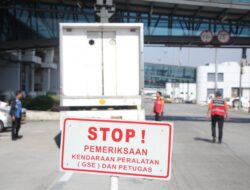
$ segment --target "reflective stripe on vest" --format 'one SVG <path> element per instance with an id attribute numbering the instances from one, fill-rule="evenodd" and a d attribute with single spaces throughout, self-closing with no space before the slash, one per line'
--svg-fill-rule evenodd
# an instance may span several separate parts
<path id="1" fill-rule="evenodd" d="M 217 99 L 217 98 L 213 100 L 212 99 L 213 106 L 212 104 L 211 114 L 214 115 L 224 116 L 225 114 L 224 100 L 220 98 Z"/>

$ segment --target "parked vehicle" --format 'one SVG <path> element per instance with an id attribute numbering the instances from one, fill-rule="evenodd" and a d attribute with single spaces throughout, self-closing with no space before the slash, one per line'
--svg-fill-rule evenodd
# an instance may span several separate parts
<path id="1" fill-rule="evenodd" d="M 11 118 L 9 114 L 9 109 L 6 108 L 6 109 L 2 107 L 0 107 L 0 132 L 4 131 L 5 128 L 10 127 L 11 127 Z"/>
<path id="2" fill-rule="evenodd" d="M 163 95 L 164 101 L 167 103 L 172 103 L 172 99 L 171 99 L 170 95 Z"/>
<path id="3" fill-rule="evenodd" d="M 12 126 L 12 121 L 10 115 L 9 116 L 10 106 L 9 107 L 8 103 L 0 101 L 0 132 L 4 131 L 7 128 Z M 26 118 L 26 110 L 24 107 L 22 110 L 22 122 L 24 122 Z"/>
<path id="4" fill-rule="evenodd" d="M 154 99 L 152 100 L 156 99 L 156 97 L 155 93 L 145 93 L 144 95 L 144 99 L 148 99 L 151 100 Z"/>
<path id="5" fill-rule="evenodd" d="M 231 108 L 248 108 L 249 110 L 250 106 L 250 102 L 249 98 L 245 97 L 242 97 L 241 99 L 238 97 L 234 97 L 236 98 L 225 98 L 226 101 L 228 106 Z M 214 97 L 214 95 L 212 94 L 210 94 L 207 99 L 207 104 L 211 103 L 210 102 Z"/>
<path id="6" fill-rule="evenodd" d="M 240 98 L 238 97 L 234 98 L 232 98 L 231 97 L 230 102 L 233 108 L 244 107 L 249 107 L 249 99 L 245 97 Z"/>
<path id="7" fill-rule="evenodd" d="M 143 39 L 143 24 L 94 23 L 88 24 L 84 23 L 60 23 L 60 59 L 61 79 L 60 106 L 68 108 L 67 111 L 61 111 L 62 118 L 68 116 L 75 117 L 79 116 L 84 117 L 95 117 L 108 119 L 113 118 L 120 118 L 130 120 L 144 120 L 145 116 L 142 101 L 142 91 L 144 87 L 143 68 L 143 48 L 144 44 Z"/>

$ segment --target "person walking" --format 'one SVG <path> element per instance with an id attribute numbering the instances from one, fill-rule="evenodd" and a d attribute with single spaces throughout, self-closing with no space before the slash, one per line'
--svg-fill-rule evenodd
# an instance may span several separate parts
<path id="1" fill-rule="evenodd" d="M 13 141 L 19 138 L 22 138 L 22 136 L 19 136 L 19 131 L 21 127 L 22 108 L 22 105 L 21 100 L 23 96 L 23 95 L 22 91 L 17 91 L 15 100 L 12 101 L 11 104 L 10 112 L 9 113 L 12 119 L 12 129 L 11 136 Z"/>
<path id="2" fill-rule="evenodd" d="M 216 124 L 218 123 L 219 136 L 218 137 L 218 143 L 220 144 L 222 143 L 223 131 L 224 118 L 227 118 L 228 116 L 228 107 L 226 101 L 221 97 L 221 93 L 218 91 L 216 91 L 215 96 L 215 98 L 211 100 L 210 104 L 209 102 L 207 117 L 211 117 L 211 122 L 212 138 L 212 142 L 216 143 Z"/>
<path id="3" fill-rule="evenodd" d="M 162 119 L 164 111 L 164 100 L 162 96 L 162 93 L 159 91 L 157 91 L 156 94 L 156 99 L 154 105 L 154 110 L 153 110 L 155 114 L 155 121 L 162 121 Z"/>

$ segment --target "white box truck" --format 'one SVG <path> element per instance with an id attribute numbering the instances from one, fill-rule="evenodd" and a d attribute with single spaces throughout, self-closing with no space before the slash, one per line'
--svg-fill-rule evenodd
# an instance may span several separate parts
<path id="1" fill-rule="evenodd" d="M 108 119 L 113 118 L 117 118 L 129 120 L 144 120 L 145 117 L 142 100 L 142 94 L 144 85 L 143 50 L 144 43 L 143 38 L 143 24 L 91 23 L 92 24 L 75 23 L 60 23 L 60 77 L 60 103 L 62 107 L 66 107 L 67 111 L 61 111 L 61 117 L 85 117 L 104 118 Z"/>

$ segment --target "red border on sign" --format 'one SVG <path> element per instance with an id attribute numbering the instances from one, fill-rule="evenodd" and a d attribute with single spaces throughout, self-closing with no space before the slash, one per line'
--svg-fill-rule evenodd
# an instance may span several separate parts
<path id="1" fill-rule="evenodd" d="M 213 40 L 213 35 L 212 31 L 208 30 L 205 30 L 200 33 L 200 38 L 202 42 L 202 43 L 206 44 L 210 44 Z M 212 35 L 212 36 L 211 40 L 206 42 L 206 41 L 203 40 L 201 36 L 205 33 L 208 32 Z"/>
<path id="2" fill-rule="evenodd" d="M 132 121 L 112 120 L 106 120 L 102 119 L 98 120 L 94 119 L 90 119 L 70 118 L 66 118 L 64 121 L 63 131 L 62 148 L 61 163 L 61 167 L 63 170 L 70 171 L 84 172 L 95 173 L 107 174 L 116 175 L 130 176 L 145 177 L 158 178 L 165 179 L 169 178 L 170 172 L 171 157 L 172 137 L 172 125 L 166 123 L 150 122 L 142 122 Z M 106 171 L 90 170 L 80 169 L 66 168 L 63 166 L 64 158 L 64 148 L 65 140 L 66 122 L 70 120 L 77 121 L 102 122 L 115 123 L 139 124 L 149 124 L 162 126 L 169 127 L 169 140 L 168 155 L 167 174 L 164 176 L 149 175 L 141 174 L 128 173 L 118 172 L 110 172 Z"/>
<path id="3" fill-rule="evenodd" d="M 231 38 L 230 33 L 228 31 L 224 30 L 220 30 L 218 33 L 217 38 L 220 43 L 225 44 L 229 42 Z M 228 34 L 228 38 L 229 37 L 227 41 L 223 42 L 220 40 L 219 39 L 219 38 L 220 33 L 224 32 Z"/>

